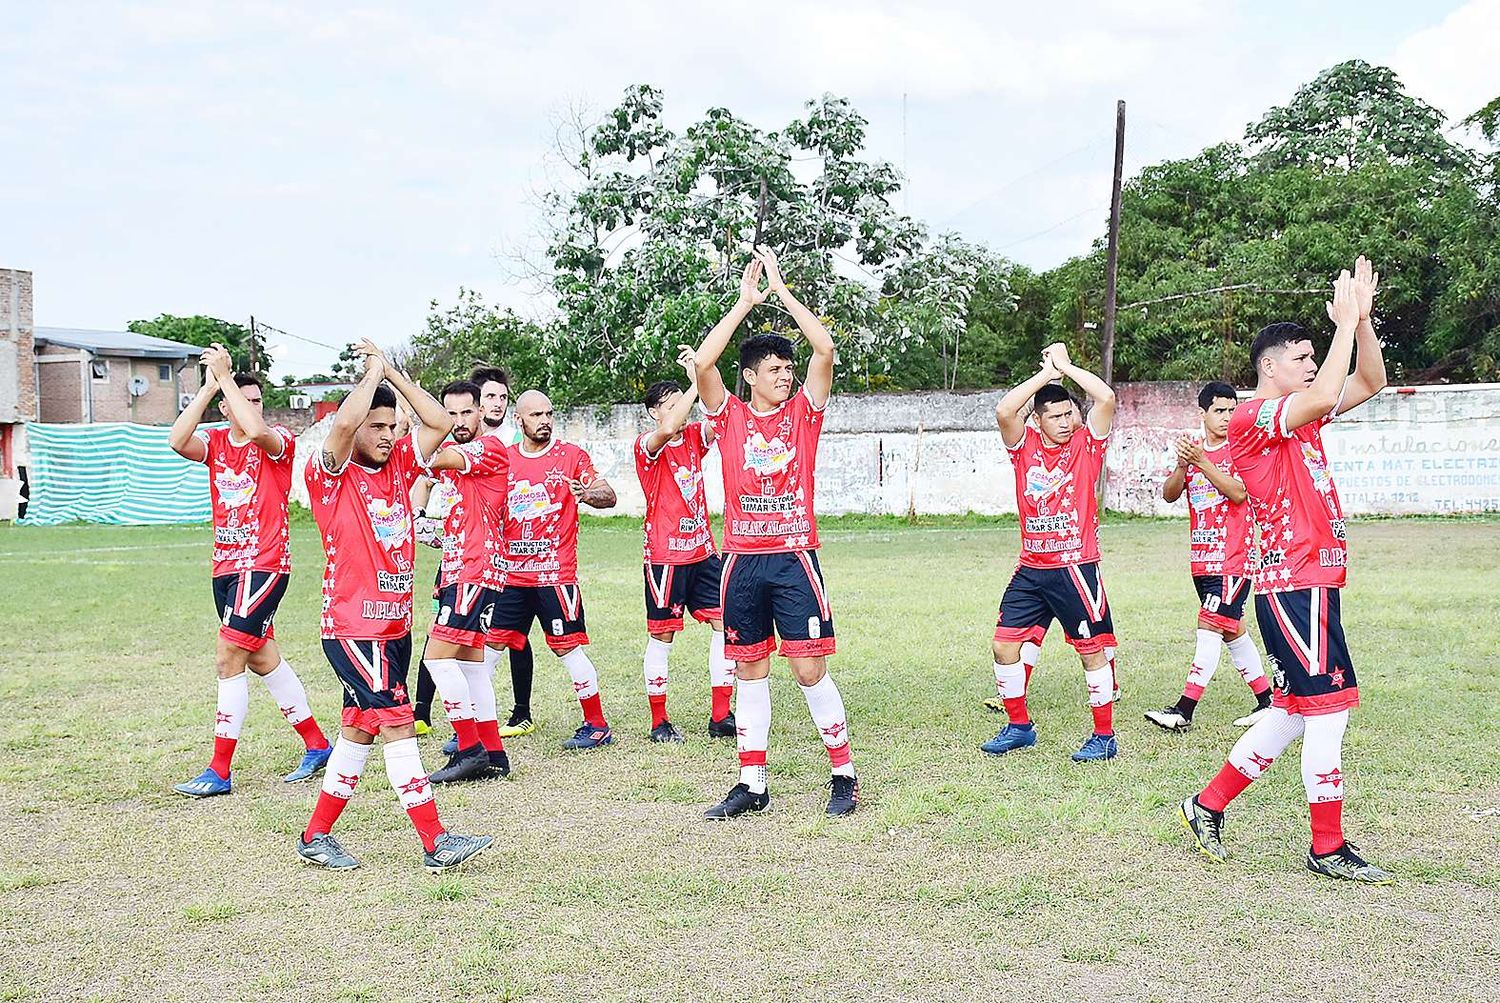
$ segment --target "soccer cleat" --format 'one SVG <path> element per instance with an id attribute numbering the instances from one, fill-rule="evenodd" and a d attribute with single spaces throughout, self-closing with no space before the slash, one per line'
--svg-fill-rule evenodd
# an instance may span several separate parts
<path id="1" fill-rule="evenodd" d="M 489 774 L 490 762 L 489 755 L 481 744 L 477 743 L 472 746 L 457 751 L 451 755 L 446 765 L 430 775 L 429 779 L 434 784 L 446 784 L 485 778 Z"/>
<path id="2" fill-rule="evenodd" d="M 657 743 L 669 743 L 680 744 L 686 741 L 681 731 L 669 721 L 664 721 L 652 729 L 649 734 L 650 741 Z"/>
<path id="3" fill-rule="evenodd" d="M 481 854 L 491 846 L 494 837 L 488 835 L 478 836 L 468 836 L 445 832 L 436 838 L 434 849 L 423 853 L 423 865 L 429 873 L 439 873 L 452 869 Z"/>
<path id="4" fill-rule="evenodd" d="M 997 733 L 997 735 L 980 746 L 981 750 L 990 755 L 998 756 L 1014 750 L 1034 746 L 1037 740 L 1037 734 L 1034 724 L 1018 725 L 1009 723 Z"/>
<path id="5" fill-rule="evenodd" d="M 1102 761 L 1113 759 L 1118 753 L 1118 744 L 1114 735 L 1101 735 L 1093 732 L 1078 751 L 1072 754 L 1071 759 L 1075 762 Z"/>
<path id="6" fill-rule="evenodd" d="M 737 725 L 733 713 L 729 713 L 723 719 L 717 720 L 710 719 L 708 726 L 708 735 L 712 738 L 737 738 Z"/>
<path id="7" fill-rule="evenodd" d="M 417 737 L 423 737 L 431 733 L 431 729 L 430 723 L 418 717 L 415 721 L 415 729 Z"/>
<path id="8" fill-rule="evenodd" d="M 299 764 L 293 771 L 282 778 L 285 783 L 297 783 L 305 781 L 324 770 L 332 754 L 332 745 L 320 749 L 310 749 L 306 751 Z"/>
<path id="9" fill-rule="evenodd" d="M 210 768 L 206 769 L 192 780 L 174 786 L 172 790 L 182 795 L 196 799 L 229 794 L 232 790 L 231 777 L 221 777 Z"/>
<path id="10" fill-rule="evenodd" d="M 441 746 L 441 751 L 444 755 L 451 756 L 455 754 L 458 750 L 458 740 L 456 734 Z"/>
<path id="11" fill-rule="evenodd" d="M 513 712 L 505 725 L 499 727 L 499 734 L 504 738 L 517 737 L 527 735 L 535 731 L 537 727 L 529 713 L 519 712 Z"/>
<path id="12" fill-rule="evenodd" d="M 988 697 L 982 701 L 983 708 L 996 713 L 1001 713 L 1005 711 L 1003 698 L 996 694 Z"/>
<path id="13" fill-rule="evenodd" d="M 597 728 L 585 722 L 575 732 L 573 736 L 562 743 L 562 747 L 566 750 L 585 750 L 597 748 L 612 743 L 612 731 L 607 725 L 601 728 Z"/>
<path id="14" fill-rule="evenodd" d="M 731 789 L 722 802 L 704 811 L 704 818 L 711 820 L 725 820 L 750 812 L 762 812 L 769 806 L 770 800 L 768 790 L 757 794 L 750 791 L 746 783 L 738 783 Z"/>
<path id="15" fill-rule="evenodd" d="M 1258 705 L 1257 707 L 1245 716 L 1235 719 L 1233 723 L 1237 726 L 1243 728 L 1251 726 L 1270 713 L 1272 706 L 1268 703 L 1263 706 Z"/>
<path id="16" fill-rule="evenodd" d="M 315 834 L 311 841 L 304 841 L 299 834 L 297 841 L 297 853 L 304 863 L 332 870 L 350 870 L 359 867 L 359 861 L 344 850 L 337 840 L 329 833 Z"/>
<path id="17" fill-rule="evenodd" d="M 1180 733 L 1188 731 L 1192 725 L 1192 719 L 1180 711 L 1175 704 L 1158 710 L 1145 711 L 1144 718 L 1169 732 Z"/>
<path id="18" fill-rule="evenodd" d="M 508 755 L 504 750 L 493 750 L 488 752 L 489 769 L 488 776 L 502 778 L 508 777 L 512 771 Z"/>
<path id="19" fill-rule="evenodd" d="M 859 804 L 859 786 L 857 778 L 834 774 L 830 781 L 830 797 L 826 811 L 827 816 L 836 817 L 852 814 Z"/>
<path id="20" fill-rule="evenodd" d="M 1222 833 L 1225 817 L 1223 812 L 1217 812 L 1204 808 L 1194 795 L 1182 801 L 1179 807 L 1179 817 L 1183 825 L 1193 835 L 1198 852 L 1217 863 L 1223 863 L 1228 857 L 1222 843 Z"/>
<path id="21" fill-rule="evenodd" d="M 1316 855 L 1309 851 L 1306 863 L 1308 870 L 1318 875 L 1380 886 L 1394 883 L 1394 874 L 1367 862 L 1359 853 L 1358 847 L 1346 841 L 1336 850 L 1324 855 Z"/>

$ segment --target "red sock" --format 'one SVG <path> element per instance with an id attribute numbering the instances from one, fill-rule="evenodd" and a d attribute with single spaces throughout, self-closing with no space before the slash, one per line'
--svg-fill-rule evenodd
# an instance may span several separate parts
<path id="1" fill-rule="evenodd" d="M 1010 723 L 1017 725 L 1031 724 L 1026 700 L 1024 696 L 1003 699 L 1003 704 Z"/>
<path id="2" fill-rule="evenodd" d="M 603 714 L 601 699 L 597 692 L 593 695 L 588 697 L 580 698 L 580 703 L 585 723 L 597 729 L 607 728 L 607 723 Z"/>
<path id="3" fill-rule="evenodd" d="M 303 842 L 308 842 L 316 835 L 330 832 L 347 803 L 349 799 L 337 797 L 322 790 L 314 811 L 303 834 Z"/>
<path id="4" fill-rule="evenodd" d="M 435 846 L 436 839 L 446 832 L 438 816 L 435 800 L 429 799 L 423 803 L 407 809 L 408 814 L 418 833 L 425 850 L 431 852 Z"/>
<path id="5" fill-rule="evenodd" d="M 231 762 L 238 740 L 216 736 L 214 742 L 214 752 L 209 767 L 222 779 L 228 779 L 231 768 Z"/>
<path id="6" fill-rule="evenodd" d="M 1269 691 L 1270 687 L 1270 681 L 1266 676 L 1262 675 L 1249 684 L 1253 694 L 1259 697 Z"/>
<path id="7" fill-rule="evenodd" d="M 1342 800 L 1310 803 L 1312 842 L 1312 852 L 1316 855 L 1328 854 L 1338 849 L 1345 842 L 1342 830 Z"/>
<path id="8" fill-rule="evenodd" d="M 465 749 L 480 743 L 481 739 L 474 720 L 470 718 L 451 719 L 457 740 L 459 749 Z"/>
<path id="9" fill-rule="evenodd" d="M 1193 683 L 1186 683 L 1182 695 L 1196 702 L 1201 700 L 1205 691 L 1204 686 Z"/>
<path id="10" fill-rule="evenodd" d="M 475 725 L 479 740 L 487 751 L 504 751 L 503 741 L 499 733 L 498 720 L 488 720 L 486 721 L 478 721 Z"/>
<path id="11" fill-rule="evenodd" d="M 733 686 L 713 686 L 711 690 L 711 720 L 720 721 L 727 717 L 731 712 L 731 701 L 733 690 Z"/>
<path id="12" fill-rule="evenodd" d="M 1091 707 L 1094 723 L 1094 733 L 1101 735 L 1113 735 L 1113 702 L 1108 702 L 1098 706 Z"/>
<path id="13" fill-rule="evenodd" d="M 1198 797 L 1199 804 L 1209 810 L 1222 812 L 1232 800 L 1245 790 L 1252 780 L 1226 762 L 1216 776 Z"/>
<path id="14" fill-rule="evenodd" d="M 309 716 L 293 726 L 304 742 L 307 750 L 322 750 L 329 747 L 329 742 L 313 717 Z"/>
<path id="15" fill-rule="evenodd" d="M 651 725 L 653 729 L 667 721 L 666 706 L 666 694 L 652 694 L 647 696 L 651 714 Z"/>

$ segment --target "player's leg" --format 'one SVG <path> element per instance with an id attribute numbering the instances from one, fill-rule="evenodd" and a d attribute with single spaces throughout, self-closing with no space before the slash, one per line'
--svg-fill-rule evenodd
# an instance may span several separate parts
<path id="1" fill-rule="evenodd" d="M 547 644 L 568 671 L 584 719 L 572 736 L 563 742 L 563 749 L 588 750 L 612 744 L 612 731 L 604 715 L 598 673 L 588 654 L 589 637 L 587 633 L 584 607 L 580 585 L 530 588 L 536 616 L 542 623 Z"/>
<path id="2" fill-rule="evenodd" d="M 721 591 L 722 573 L 722 559 L 717 555 L 711 555 L 691 566 L 691 579 L 685 589 L 686 607 L 695 619 L 709 625 L 712 631 L 709 646 L 709 676 L 711 691 L 711 707 L 708 726 L 709 737 L 735 737 L 736 723 L 731 708 L 735 679 L 735 662 L 726 655 Z"/>
<path id="3" fill-rule="evenodd" d="M 425 661 L 443 703 L 444 710 L 454 730 L 454 741 L 448 764 L 437 772 L 439 783 L 474 778 L 484 773 L 486 759 L 475 719 L 474 700 L 461 661 L 474 659 L 476 651 L 484 646 L 486 634 L 483 618 L 489 608 L 485 604 L 486 590 L 477 585 L 455 583 L 439 590 L 439 608 L 428 636 Z"/>
<path id="4" fill-rule="evenodd" d="M 1047 629 L 1046 625 L 1038 625 L 1031 630 L 1027 639 L 1020 643 L 1018 653 L 1024 672 L 1023 679 L 1024 689 L 1028 692 L 1031 677 L 1039 660 Z M 997 691 L 983 699 L 983 705 L 989 710 L 999 713 L 1005 712 L 1004 698 L 999 694 L 997 680 Z M 997 625 L 1003 618 L 1003 608 L 997 618 Z M 998 652 L 992 652 L 998 664 Z"/>
<path id="5" fill-rule="evenodd" d="M 681 743 L 683 735 L 669 720 L 666 707 L 671 645 L 676 633 L 683 629 L 683 606 L 679 600 L 681 569 L 672 565 L 646 563 L 643 568 L 648 638 L 643 656 L 643 675 L 651 722 L 649 736 L 652 742 Z"/>
<path id="6" fill-rule="evenodd" d="M 418 678 L 414 703 L 414 715 L 418 737 L 424 736 L 430 732 L 432 723 L 432 704 L 437 694 L 436 685 L 426 661 L 427 652 L 425 646 L 418 665 Z M 434 615 L 438 610 L 434 609 Z"/>
<path id="7" fill-rule="evenodd" d="M 485 656 L 497 665 L 500 651 L 508 652 L 513 683 L 516 687 L 517 703 L 507 723 L 497 730 L 502 739 L 528 734 L 536 729 L 530 705 L 531 668 L 532 654 L 528 636 L 535 618 L 531 589 L 524 587 L 506 587 L 492 592 L 490 621 L 486 633 L 486 647 L 494 652 Z M 517 672 L 518 659 L 526 663 L 524 679 L 518 681 Z M 526 701 L 526 707 L 518 706 L 521 699 Z"/>
<path id="8" fill-rule="evenodd" d="M 707 819 L 727 819 L 749 812 L 763 811 L 769 804 L 766 761 L 771 717 L 771 705 L 769 684 L 770 655 L 775 645 L 767 581 L 764 572 L 765 555 L 728 555 L 723 562 L 721 590 L 726 657 L 735 660 L 738 689 L 736 712 L 739 773 L 737 781 L 720 803 L 704 811 Z"/>
<path id="9" fill-rule="evenodd" d="M 993 669 L 997 697 L 1007 716 L 1007 724 L 992 738 L 979 747 L 989 755 L 999 755 L 1035 745 L 1037 737 L 1026 700 L 1029 673 L 1024 662 L 1023 649 L 1026 644 L 1037 644 L 1037 629 L 1044 629 L 1053 617 L 1040 587 L 1039 573 L 1034 569 L 1017 566 L 1004 592 L 997 617 L 997 625 L 992 641 Z"/>
<path id="10" fill-rule="evenodd" d="M 1160 709 L 1148 711 L 1144 715 L 1147 720 L 1170 732 L 1186 732 L 1191 726 L 1196 708 L 1219 663 L 1223 647 L 1224 625 L 1212 619 L 1223 600 L 1221 593 L 1222 575 L 1196 575 L 1192 580 L 1200 602 L 1195 631 L 1195 649 L 1181 694 L 1174 703 Z"/>
<path id="11" fill-rule="evenodd" d="M 216 576 L 212 582 L 215 605 L 221 624 L 216 641 L 215 664 L 217 684 L 213 753 L 209 764 L 197 777 L 174 786 L 173 791 L 188 797 L 201 798 L 229 794 L 232 789 L 231 770 L 232 760 L 248 709 L 249 702 L 247 668 L 250 652 L 248 645 L 263 643 L 261 638 L 230 630 L 240 604 L 240 593 L 249 588 L 250 574 Z"/>
<path id="12" fill-rule="evenodd" d="M 506 724 L 501 730 L 502 737 L 514 737 L 529 734 L 536 729 L 535 718 L 531 705 L 534 679 L 534 652 L 527 636 L 523 636 L 519 645 L 508 649 L 509 668 L 513 687 L 513 709 Z"/>
<path id="13" fill-rule="evenodd" d="M 498 596 L 498 590 L 484 589 L 481 643 L 466 651 L 460 661 L 460 668 L 465 674 L 473 704 L 477 730 L 488 760 L 488 776 L 509 777 L 511 766 L 500 730 L 497 699 L 494 687 L 494 673 L 500 657 L 500 648 L 487 645 L 488 627 L 492 621 L 494 603 Z"/>
<path id="14" fill-rule="evenodd" d="M 1271 703 L 1271 686 L 1264 669 L 1259 651 L 1243 624 L 1244 608 L 1251 591 L 1250 578 L 1226 579 L 1225 591 L 1229 599 L 1221 610 L 1225 628 L 1222 634 L 1226 648 L 1236 669 L 1257 700 L 1255 708 L 1234 722 L 1237 726 L 1248 727 L 1268 713 Z"/>
<path id="15" fill-rule="evenodd" d="M 1283 707 L 1274 709 L 1249 729 L 1233 747 L 1221 769 L 1201 792 L 1184 800 L 1180 806 L 1180 819 L 1193 835 L 1199 852 L 1217 861 L 1222 861 L 1228 856 L 1221 842 L 1224 813 L 1229 803 L 1265 772 L 1290 743 L 1303 734 L 1304 718 L 1299 714 L 1289 714 Z"/>
<path id="16" fill-rule="evenodd" d="M 305 688 L 297 674 L 283 656 L 274 638 L 268 638 L 263 647 L 251 654 L 246 666 L 262 680 L 284 718 L 304 741 L 304 753 L 298 765 L 282 779 L 290 784 L 305 781 L 325 769 L 333 748 L 313 715 Z"/>
<path id="17" fill-rule="evenodd" d="M 1092 563 L 1045 571 L 1043 578 L 1045 599 L 1051 611 L 1061 623 L 1068 641 L 1080 658 L 1084 673 L 1093 725 L 1091 734 L 1072 757 L 1074 761 L 1100 761 L 1114 758 L 1119 750 L 1113 727 L 1114 675 L 1109 650 L 1116 646 L 1112 618 L 1099 564 Z"/>

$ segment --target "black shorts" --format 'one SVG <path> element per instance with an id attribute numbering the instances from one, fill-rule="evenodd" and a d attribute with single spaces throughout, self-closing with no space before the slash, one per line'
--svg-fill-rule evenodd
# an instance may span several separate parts
<path id="1" fill-rule="evenodd" d="M 214 577 L 212 583 L 216 611 L 221 621 L 220 636 L 239 647 L 249 651 L 258 651 L 269 640 L 274 638 L 273 619 L 289 583 L 289 575 L 265 571 L 252 571 Z"/>
<path id="2" fill-rule="evenodd" d="M 646 564 L 644 568 L 646 618 L 649 633 L 680 632 L 684 626 L 684 611 L 690 612 L 695 619 L 706 623 L 722 618 L 721 596 L 722 560 L 718 555 L 711 555 L 688 565 Z"/>
<path id="3" fill-rule="evenodd" d="M 1359 700 L 1356 677 L 1341 624 L 1340 609 L 1340 589 L 1310 588 L 1255 595 L 1256 616 L 1268 657 L 1273 686 L 1273 705 L 1292 713 L 1310 715 L 1333 713 L 1358 706 Z"/>
<path id="4" fill-rule="evenodd" d="M 1223 631 L 1237 633 L 1240 629 L 1246 603 L 1251 593 L 1251 580 L 1249 576 L 1207 575 L 1194 575 L 1193 580 L 1195 589 L 1200 601 L 1199 618 Z"/>
<path id="5" fill-rule="evenodd" d="M 438 607 L 428 638 L 477 649 L 484 647 L 492 618 L 494 605 L 498 592 L 482 585 L 469 583 L 456 583 L 440 589 L 437 600 Z"/>
<path id="6" fill-rule="evenodd" d="M 580 585 L 576 584 L 544 586 L 506 586 L 495 595 L 491 620 L 486 636 L 489 643 L 517 650 L 524 649 L 533 620 L 540 620 L 546 637 L 546 644 L 555 652 L 563 652 L 589 643 Z"/>
<path id="7" fill-rule="evenodd" d="M 780 652 L 785 657 L 812 657 L 833 654 L 836 649 L 832 612 L 815 550 L 757 554 L 730 554 L 724 558 L 721 582 L 721 606 L 726 637 L 725 656 L 736 661 L 753 661 L 769 656 L 776 647 L 776 636 L 781 637 Z"/>
<path id="8" fill-rule="evenodd" d="M 344 690 L 342 724 L 377 736 L 382 726 L 397 726 L 413 723 L 414 717 L 406 686 L 412 648 L 410 634 L 382 640 L 322 639 L 323 650 Z"/>
<path id="9" fill-rule="evenodd" d="M 1095 653 L 1117 645 L 1099 564 L 1095 562 L 1059 568 L 1037 568 L 1021 565 L 1017 567 L 1002 597 L 994 639 L 999 642 L 1018 643 L 1036 640 L 1039 626 L 1044 631 L 1054 618 L 1062 624 L 1067 641 L 1080 655 Z"/>

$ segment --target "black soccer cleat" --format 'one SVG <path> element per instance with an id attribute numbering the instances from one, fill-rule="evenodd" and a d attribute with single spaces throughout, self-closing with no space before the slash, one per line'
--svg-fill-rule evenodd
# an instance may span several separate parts
<path id="1" fill-rule="evenodd" d="M 423 866 L 429 873 L 439 873 L 452 869 L 481 854 L 491 846 L 494 837 L 487 835 L 468 836 L 446 832 L 436 838 L 434 849 L 423 853 Z"/>
<path id="2" fill-rule="evenodd" d="M 489 754 L 479 742 L 469 747 L 458 750 L 452 754 L 444 767 L 432 773 L 429 778 L 433 784 L 448 784 L 483 778 L 489 774 L 490 764 Z"/>
<path id="3" fill-rule="evenodd" d="M 359 866 L 358 860 L 348 853 L 330 833 L 315 834 L 312 840 L 304 842 L 299 834 L 297 841 L 297 849 L 298 855 L 304 863 L 332 870 L 352 870 Z"/>
<path id="4" fill-rule="evenodd" d="M 838 817 L 851 814 L 856 810 L 859 802 L 859 785 L 857 777 L 834 774 L 830 781 L 830 797 L 826 811 L 829 817 Z"/>
<path id="5" fill-rule="evenodd" d="M 649 735 L 650 741 L 657 743 L 680 744 L 686 741 L 681 731 L 670 721 L 665 721 L 651 729 Z"/>
<path id="6" fill-rule="evenodd" d="M 487 753 L 489 764 L 488 776 L 500 778 L 508 778 L 511 772 L 511 765 L 506 750 L 494 750 Z"/>
<path id="7" fill-rule="evenodd" d="M 725 820 L 750 812 L 762 812 L 769 806 L 770 800 L 768 790 L 756 794 L 751 792 L 747 784 L 738 782 L 729 792 L 722 802 L 704 811 L 704 818 L 711 820 Z"/>
<path id="8" fill-rule="evenodd" d="M 1207 809 L 1200 804 L 1196 796 L 1189 796 L 1179 806 L 1179 819 L 1194 839 L 1197 852 L 1217 863 L 1224 863 L 1228 855 L 1222 842 L 1225 813 Z"/>
<path id="9" fill-rule="evenodd" d="M 715 738 L 737 738 L 737 724 L 732 711 L 723 718 L 718 720 L 710 719 L 707 730 L 710 737 Z"/>
<path id="10" fill-rule="evenodd" d="M 1312 873 L 1332 878 L 1376 885 L 1388 885 L 1394 882 L 1394 875 L 1387 871 L 1366 861 L 1359 853 L 1358 847 L 1346 841 L 1337 849 L 1328 854 L 1316 855 L 1309 851 L 1306 866 Z"/>
<path id="11" fill-rule="evenodd" d="M 1192 726 L 1192 717 L 1181 710 L 1177 704 L 1163 708 L 1145 712 L 1144 717 L 1152 723 L 1169 732 L 1180 733 L 1188 731 Z"/>

